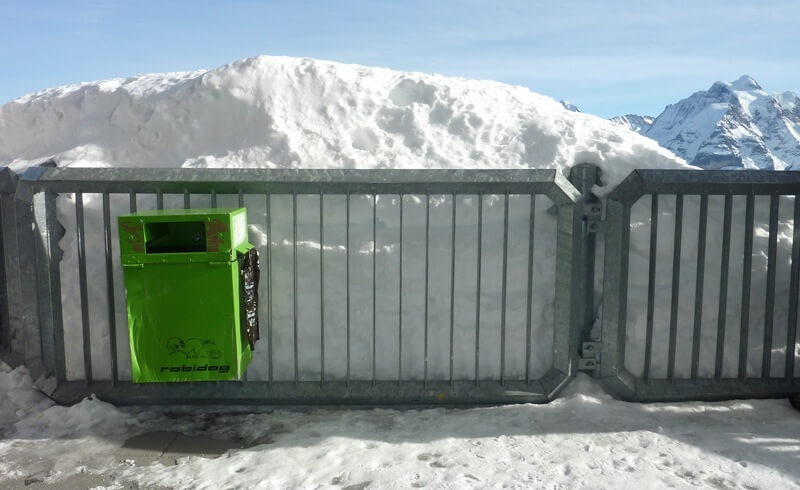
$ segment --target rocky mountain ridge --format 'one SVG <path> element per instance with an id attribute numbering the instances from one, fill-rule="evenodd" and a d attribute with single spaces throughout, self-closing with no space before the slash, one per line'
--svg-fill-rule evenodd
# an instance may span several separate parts
<path id="1" fill-rule="evenodd" d="M 674 104 L 668 105 L 657 118 L 632 114 L 614 117 L 610 120 L 652 139 L 693 165 L 708 169 L 733 168 L 768 169 L 800 169 L 800 98 L 792 91 L 769 94 L 751 77 L 744 75 L 734 82 L 716 82 L 707 90 L 697 92 Z"/>

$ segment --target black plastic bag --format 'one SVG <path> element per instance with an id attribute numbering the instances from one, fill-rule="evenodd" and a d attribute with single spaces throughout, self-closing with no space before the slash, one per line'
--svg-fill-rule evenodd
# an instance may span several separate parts
<path id="1" fill-rule="evenodd" d="M 260 337 L 259 331 L 258 310 L 258 290 L 260 275 L 258 251 L 254 248 L 243 254 L 239 252 L 238 256 L 240 275 L 240 297 L 241 323 L 247 335 L 251 350 L 255 350 L 255 343 Z"/>

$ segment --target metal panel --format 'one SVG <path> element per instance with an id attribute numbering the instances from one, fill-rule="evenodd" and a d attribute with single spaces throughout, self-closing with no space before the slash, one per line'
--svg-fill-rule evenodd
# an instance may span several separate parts
<path id="1" fill-rule="evenodd" d="M 20 230 L 26 230 L 24 267 L 38 279 L 27 287 L 25 322 L 31 362 L 41 364 L 40 372 L 55 379 L 54 399 L 67 403 L 93 392 L 105 399 L 119 403 L 176 403 L 195 402 L 224 403 L 357 403 L 362 404 L 435 403 L 439 404 L 531 402 L 549 402 L 575 373 L 582 321 L 583 287 L 575 287 L 585 276 L 581 231 L 582 213 L 575 210 L 581 196 L 571 184 L 555 170 L 470 171 L 458 170 L 423 170 L 401 171 L 347 170 L 112 169 L 45 169 L 30 170 L 17 194 L 17 205 L 22 213 Z M 105 326 L 89 329 L 88 319 L 91 306 L 86 303 L 86 272 L 89 261 L 105 261 L 107 291 L 114 289 L 109 231 L 111 194 L 128 194 L 133 210 L 137 194 L 155 194 L 158 208 L 163 206 L 163 194 L 184 195 L 183 205 L 188 208 L 190 194 L 208 194 L 214 204 L 219 194 L 238 195 L 241 204 L 246 193 L 265 196 L 266 270 L 262 275 L 266 296 L 268 380 L 220 383 L 134 384 L 117 378 L 116 353 L 111 355 L 112 371 L 111 381 L 98 380 L 91 369 L 90 332 L 108 330 Z M 484 238 L 484 197 L 496 196 L 503 207 L 502 292 L 501 347 L 490 355 L 499 356 L 501 367 L 496 379 L 478 379 L 478 357 L 482 346 L 476 342 L 476 375 L 473 380 L 452 376 L 454 318 L 456 203 L 462 196 L 478 197 L 478 251 Z M 530 375 L 531 339 L 530 298 L 537 279 L 529 269 L 527 279 L 526 372 L 521 380 L 508 376 L 505 350 L 509 236 L 509 195 L 531 196 L 529 224 L 534 225 L 534 196 L 546 196 L 554 204 L 557 247 L 552 367 L 537 380 Z M 325 233 L 327 194 L 344 195 L 347 208 L 344 223 L 346 271 L 342 280 L 346 302 L 346 336 L 347 375 L 340 380 L 326 379 L 325 358 L 332 355 L 325 344 L 325 289 L 320 287 L 321 343 L 314 346 L 313 355 L 322 357 L 319 376 L 310 382 L 300 372 L 310 353 L 298 337 L 298 263 L 301 251 L 298 245 L 298 194 L 319 196 L 319 242 L 334 240 Z M 377 205 L 380 195 L 399 196 L 399 309 L 397 321 L 398 380 L 379 379 L 376 372 L 376 291 L 378 222 Z M 424 374 L 417 380 L 404 371 L 402 352 L 413 347 L 402 345 L 403 262 L 423 259 L 403 253 L 403 201 L 407 194 L 425 197 L 425 282 L 413 287 L 425 290 Z M 55 197 L 60 194 L 76 195 L 77 239 L 86 371 L 84 379 L 67 382 L 65 374 L 58 249 L 59 225 L 55 220 Z M 273 318 L 273 257 L 275 208 L 271 200 L 274 194 L 291 195 L 292 306 L 291 332 L 294 352 L 292 380 L 275 378 L 272 340 L 277 318 Z M 428 303 L 432 288 L 432 194 L 450 196 L 452 204 L 451 247 L 449 287 L 450 319 L 435 324 Z M 356 295 L 356 241 L 352 230 L 351 201 L 352 194 L 371 196 L 372 294 Z M 372 312 L 372 368 L 370 380 L 360 379 L 351 368 L 351 314 L 358 310 Z M 83 194 L 98 193 L 103 197 L 104 252 L 97 257 L 86 255 Z M 447 330 L 450 372 L 435 375 L 428 354 L 432 354 L 434 328 Z M 319 251 L 320 281 L 327 258 L 323 246 Z M 532 260 L 534 232 L 531 227 L 530 241 L 524 249 Z M 109 299 L 110 328 L 113 332 L 113 302 Z M 477 331 L 480 327 L 480 300 L 476 303 Z M 478 253 L 477 273 L 487 267 Z M 356 304 L 366 297 L 370 304 Z"/>
<path id="2" fill-rule="evenodd" d="M 769 371 L 773 321 L 775 317 L 775 263 L 779 196 L 793 196 L 795 223 L 800 217 L 800 205 L 794 197 L 800 192 L 800 172 L 764 171 L 720 171 L 636 170 L 607 196 L 603 300 L 601 376 L 607 387 L 620 398 L 635 401 L 707 400 L 755 397 L 782 397 L 797 392 L 797 379 L 793 375 L 797 325 L 797 300 L 800 248 L 796 225 L 791 260 L 790 292 L 786 346 L 788 351 L 785 376 L 772 378 Z M 651 197 L 650 238 L 650 262 L 645 344 L 645 365 L 641 377 L 626 369 L 626 335 L 630 326 L 627 321 L 629 246 L 631 235 L 631 206 L 643 196 Z M 654 286 L 656 282 L 657 242 L 656 234 L 659 216 L 659 196 L 676 194 L 672 291 L 670 308 L 667 376 L 655 380 L 650 365 L 654 346 L 653 321 Z M 699 369 L 704 275 L 706 260 L 706 232 L 709 195 L 724 195 L 719 286 L 717 316 L 712 327 L 716 332 L 716 344 L 711 351 L 713 374 L 701 374 Z M 754 375 L 747 372 L 747 356 L 753 354 L 747 343 L 751 328 L 751 293 L 760 300 L 762 291 L 751 291 L 752 279 L 755 195 L 770 196 L 765 309 L 762 355 L 750 362 L 758 361 L 762 371 Z M 682 238 L 683 196 L 700 196 L 697 265 L 693 306 L 694 318 L 689 324 L 677 322 Z M 725 353 L 726 314 L 728 307 L 728 287 L 731 281 L 741 281 L 738 361 L 736 377 L 728 378 L 723 375 L 723 358 L 731 353 Z M 675 369 L 676 329 L 691 327 L 691 373 L 689 378 L 678 378 Z M 742 196 L 745 206 L 743 235 L 732 234 L 733 196 Z M 743 240 L 743 256 L 731 257 L 731 240 Z M 742 277 L 733 277 L 730 273 L 731 261 L 742 260 Z"/>

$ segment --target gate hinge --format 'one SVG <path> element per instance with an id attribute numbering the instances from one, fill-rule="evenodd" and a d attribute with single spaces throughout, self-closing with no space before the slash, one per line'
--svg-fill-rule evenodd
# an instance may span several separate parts
<path id="1" fill-rule="evenodd" d="M 586 203 L 584 207 L 584 221 L 586 221 L 587 227 L 586 229 L 588 233 L 596 233 L 605 231 L 605 221 L 602 216 L 602 204 L 598 202 L 594 203 Z"/>
<path id="2" fill-rule="evenodd" d="M 599 372 L 600 360 L 600 342 L 587 341 L 582 343 L 581 355 L 578 361 L 578 369 L 581 371 L 590 371 L 595 373 Z"/>

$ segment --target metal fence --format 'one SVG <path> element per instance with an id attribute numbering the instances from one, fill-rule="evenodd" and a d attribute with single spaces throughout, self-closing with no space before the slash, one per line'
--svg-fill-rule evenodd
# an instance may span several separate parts
<path id="1" fill-rule="evenodd" d="M 620 398 L 639 401 L 693 400 L 784 396 L 800 391 L 797 328 L 800 282 L 800 172 L 637 170 L 602 200 L 591 193 L 601 176 L 595 166 L 574 167 L 569 182 L 556 171 L 111 169 L 31 168 L 17 181 L 8 169 L 0 170 L 4 310 L 0 322 L 0 357 L 28 367 L 40 388 L 62 403 L 74 402 L 91 393 L 116 403 L 353 403 L 358 404 L 547 402 L 580 370 L 594 373 Z M 118 254 L 116 215 L 149 208 L 247 206 L 252 240 L 262 255 L 261 324 L 265 331 L 244 381 L 228 382 L 131 384 L 124 297 Z"/>
<path id="2" fill-rule="evenodd" d="M 800 391 L 800 378 L 796 369 L 798 297 L 800 279 L 800 172 L 762 171 L 679 171 L 636 170 L 606 198 L 602 333 L 600 373 L 607 385 L 619 396 L 628 400 L 651 401 L 785 396 Z M 719 276 L 707 277 L 707 270 L 719 270 Z M 776 285 L 784 292 L 776 299 Z M 708 221 L 710 214 L 722 219 Z"/>
<path id="3" fill-rule="evenodd" d="M 92 393 L 116 403 L 216 402 L 265 403 L 467 403 L 539 402 L 550 400 L 575 372 L 582 304 L 572 298 L 580 286 L 582 248 L 573 241 L 581 234 L 580 195 L 556 170 L 493 171 L 261 170 L 187 169 L 80 169 L 30 168 L 21 178 L 16 192 L 21 276 L 37 280 L 20 281 L 27 363 L 35 376 L 56 380 L 48 389 L 57 401 L 72 402 Z M 126 379 L 123 358 L 127 337 L 116 249 L 116 214 L 139 210 L 148 200 L 154 207 L 243 205 L 248 208 L 252 240 L 262 253 L 261 323 L 267 327 L 245 380 L 240 382 L 164 383 L 134 384 Z M 547 260 L 535 260 L 535 253 L 553 252 Z M 550 263 L 555 270 L 540 274 L 541 265 Z"/>

